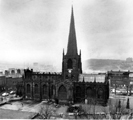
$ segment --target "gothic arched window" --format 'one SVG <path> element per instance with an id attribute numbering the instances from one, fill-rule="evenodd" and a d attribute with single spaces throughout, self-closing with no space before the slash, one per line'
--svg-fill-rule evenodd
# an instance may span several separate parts
<path id="1" fill-rule="evenodd" d="M 104 93 L 102 88 L 99 88 L 98 91 L 98 98 L 101 99 L 103 98 L 103 95 Z"/>
<path id="2" fill-rule="evenodd" d="M 35 84 L 35 93 L 38 93 L 38 84 Z"/>
<path id="3" fill-rule="evenodd" d="M 59 87 L 58 94 L 59 99 L 64 100 L 68 99 L 67 98 L 67 92 L 66 88 L 62 85 Z"/>
<path id="4" fill-rule="evenodd" d="M 30 84 L 27 84 L 27 93 L 30 93 Z"/>
<path id="5" fill-rule="evenodd" d="M 43 87 L 43 94 L 48 94 L 48 89 L 47 85 L 44 84 Z"/>
<path id="6" fill-rule="evenodd" d="M 94 93 L 93 95 L 93 91 L 92 88 L 88 87 L 86 90 L 86 93 L 87 97 L 93 97 Z"/>
<path id="7" fill-rule="evenodd" d="M 68 59 L 67 63 L 67 67 L 68 69 L 72 69 L 73 65 L 73 63 L 71 59 Z"/>
<path id="8" fill-rule="evenodd" d="M 53 95 L 54 87 L 54 85 L 51 86 L 51 92 L 50 90 L 51 97 Z"/>
<path id="9" fill-rule="evenodd" d="M 76 95 L 77 97 L 81 97 L 82 95 L 82 90 L 80 86 L 77 86 L 76 89 Z"/>

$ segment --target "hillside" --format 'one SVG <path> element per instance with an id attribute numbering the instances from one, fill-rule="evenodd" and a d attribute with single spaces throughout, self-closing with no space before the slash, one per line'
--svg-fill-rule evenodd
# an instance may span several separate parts
<path id="1" fill-rule="evenodd" d="M 118 70 L 133 70 L 133 62 L 128 62 L 124 60 L 120 60 L 106 59 L 89 59 L 85 61 L 85 70 L 101 71 Z"/>

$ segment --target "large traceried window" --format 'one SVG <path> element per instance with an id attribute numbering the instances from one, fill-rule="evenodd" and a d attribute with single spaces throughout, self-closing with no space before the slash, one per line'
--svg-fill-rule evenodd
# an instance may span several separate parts
<path id="1" fill-rule="evenodd" d="M 48 94 L 48 88 L 46 84 L 44 84 L 43 87 L 43 94 Z"/>
<path id="2" fill-rule="evenodd" d="M 104 92 L 102 88 L 99 88 L 98 91 L 98 98 L 100 99 L 104 98 L 103 97 Z"/>
<path id="3" fill-rule="evenodd" d="M 36 85 L 35 83 L 35 91 L 33 92 L 38 93 L 39 88 L 37 83 Z"/>
<path id="4" fill-rule="evenodd" d="M 30 93 L 31 92 L 30 88 L 30 84 L 27 84 L 27 93 Z"/>
<path id="5" fill-rule="evenodd" d="M 54 85 L 51 86 L 51 90 L 50 93 L 52 97 L 53 95 L 54 91 L 53 93 L 54 89 Z"/>
<path id="6" fill-rule="evenodd" d="M 66 100 L 67 98 L 67 90 L 66 89 L 62 84 L 59 88 L 58 93 L 59 96 L 58 96 L 60 100 Z"/>
<path id="7" fill-rule="evenodd" d="M 86 89 L 86 93 L 87 97 L 93 98 L 92 97 L 94 96 L 93 91 L 91 87 L 89 87 Z"/>
<path id="8" fill-rule="evenodd" d="M 81 87 L 77 86 L 76 89 L 76 95 L 77 97 L 81 97 L 82 95 L 82 91 Z"/>

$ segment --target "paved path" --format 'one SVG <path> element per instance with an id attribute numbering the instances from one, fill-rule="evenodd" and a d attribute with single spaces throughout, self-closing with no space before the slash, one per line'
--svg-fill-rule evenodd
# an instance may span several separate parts
<path id="1" fill-rule="evenodd" d="M 120 120 L 127 120 L 129 116 L 130 115 L 123 115 Z"/>
<path id="2" fill-rule="evenodd" d="M 66 114 L 68 106 L 61 106 L 61 107 L 57 109 L 56 113 L 59 114 Z"/>

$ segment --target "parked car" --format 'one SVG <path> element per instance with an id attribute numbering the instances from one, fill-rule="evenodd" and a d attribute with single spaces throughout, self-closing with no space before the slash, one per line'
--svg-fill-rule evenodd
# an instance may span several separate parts
<path id="1" fill-rule="evenodd" d="M 4 96 L 8 96 L 9 94 L 10 93 L 5 92 L 1 95 Z"/>
<path id="2" fill-rule="evenodd" d="M 15 91 L 10 91 L 10 94 L 15 94 L 17 92 Z"/>
<path id="3" fill-rule="evenodd" d="M 82 108 L 82 106 L 78 105 L 71 105 L 73 106 L 69 106 L 67 110 L 68 114 L 72 115 L 75 114 L 75 111 L 78 115 L 83 114 L 84 114 L 84 112 Z"/>

